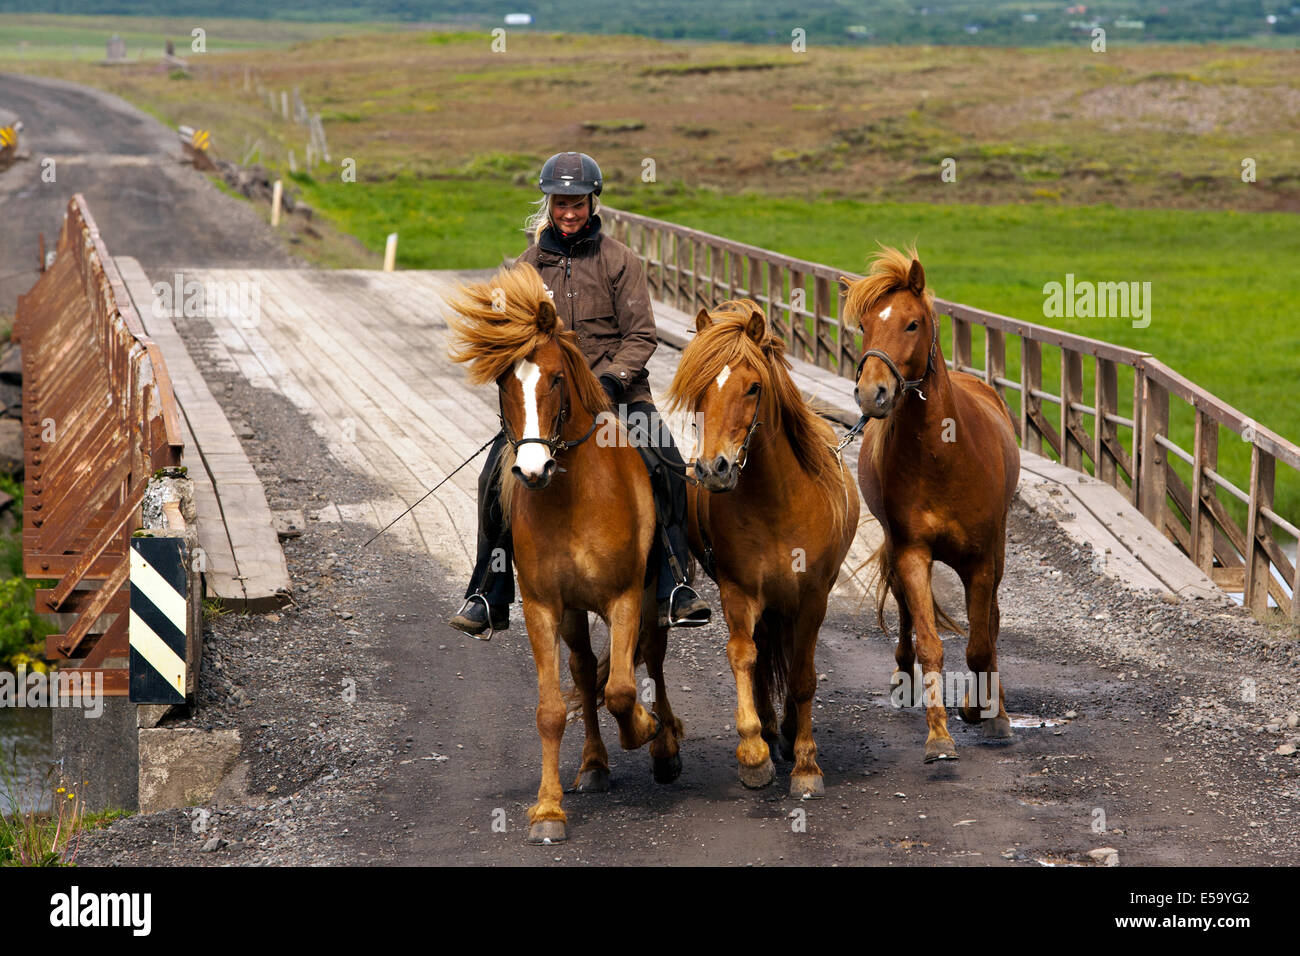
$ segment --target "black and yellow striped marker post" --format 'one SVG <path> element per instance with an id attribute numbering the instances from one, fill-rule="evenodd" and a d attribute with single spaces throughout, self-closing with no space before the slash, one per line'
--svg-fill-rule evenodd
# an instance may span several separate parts
<path id="1" fill-rule="evenodd" d="M 131 539 L 129 634 L 130 655 L 129 698 L 135 704 L 179 704 L 186 702 L 187 672 L 186 658 L 187 588 L 186 566 L 187 550 L 182 539 L 141 537 Z"/>
<path id="2" fill-rule="evenodd" d="M 0 129 L 0 150 L 4 150 L 16 148 L 17 142 L 17 133 L 13 126 L 2 126 Z"/>
<path id="3" fill-rule="evenodd" d="M 198 129 L 193 134 L 191 142 L 192 147 L 199 151 L 205 151 L 209 148 L 210 142 L 210 132 L 206 130 Z"/>

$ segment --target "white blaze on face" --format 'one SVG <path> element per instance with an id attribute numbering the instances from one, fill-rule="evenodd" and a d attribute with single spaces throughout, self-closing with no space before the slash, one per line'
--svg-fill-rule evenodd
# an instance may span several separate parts
<path id="1" fill-rule="evenodd" d="M 726 365 L 717 377 L 716 382 L 718 390 L 721 391 L 731 374 L 731 370 L 729 365 Z"/>
<path id="2" fill-rule="evenodd" d="M 887 320 L 890 316 L 892 310 L 892 306 L 888 306 L 879 313 L 879 317 L 882 321 Z"/>
<path id="3" fill-rule="evenodd" d="M 541 372 L 538 365 L 525 359 L 518 362 L 515 369 L 515 376 L 521 382 L 525 413 L 525 422 L 521 438 L 541 438 L 539 418 L 537 393 Z M 533 478 L 540 476 L 549 457 L 549 450 L 543 445 L 532 442 L 520 446 L 516 453 L 516 463 L 526 476 Z"/>

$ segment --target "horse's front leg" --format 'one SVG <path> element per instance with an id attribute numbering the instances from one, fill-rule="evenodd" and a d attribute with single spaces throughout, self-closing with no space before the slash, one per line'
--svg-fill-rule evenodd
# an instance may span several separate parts
<path id="1" fill-rule="evenodd" d="M 606 792 L 610 785 L 610 771 L 607 752 L 601 737 L 598 718 L 596 681 L 597 660 L 592 651 L 586 611 L 567 609 L 564 614 L 561 630 L 565 640 L 571 651 L 569 665 L 574 684 L 581 697 L 585 738 L 581 764 L 574 786 L 578 792 Z"/>
<path id="2" fill-rule="evenodd" d="M 720 583 L 723 608 L 729 631 L 727 654 L 733 673 L 737 691 L 736 725 L 740 740 L 737 749 L 738 773 L 741 781 L 746 787 L 754 789 L 765 787 L 772 782 L 775 772 L 768 745 L 762 735 L 762 722 L 755 704 L 755 670 L 758 654 L 753 633 L 759 616 L 758 604 L 740 588 L 725 580 Z M 774 634 L 770 638 L 780 641 L 780 634 Z"/>
<path id="3" fill-rule="evenodd" d="M 812 732 L 811 711 L 817 684 L 815 661 L 815 651 L 819 630 L 825 614 L 826 594 L 809 595 L 802 604 L 794 623 L 794 641 L 789 678 L 789 696 L 796 709 L 796 732 L 793 749 L 795 762 L 791 775 L 790 796 L 797 798 L 816 798 L 824 796 L 825 791 L 822 771 L 816 761 L 817 747 Z"/>
<path id="4" fill-rule="evenodd" d="M 967 647 L 967 664 L 976 680 L 979 699 L 975 705 L 970 704 L 969 690 L 960 713 L 967 723 L 981 723 L 986 737 L 1005 738 L 1012 736 L 1010 720 L 1005 709 L 1004 693 L 998 673 L 996 643 L 999 620 L 996 596 L 997 584 L 995 569 L 991 560 L 979 566 L 969 574 L 965 584 L 970 632 Z M 995 692 L 998 698 L 995 703 L 991 698 Z"/>
<path id="5" fill-rule="evenodd" d="M 626 750 L 636 749 L 657 737 L 663 727 L 660 721 L 642 706 L 638 699 L 635 677 L 635 655 L 639 639 L 642 608 L 642 591 L 639 585 L 618 596 L 607 609 L 606 620 L 610 633 L 610 668 L 605 690 L 605 704 L 618 723 L 620 746 Z"/>
<path id="6" fill-rule="evenodd" d="M 921 666 L 923 687 L 922 693 L 928 729 L 924 759 L 926 763 L 941 759 L 958 759 L 955 744 L 947 728 L 947 715 L 943 703 L 943 646 L 937 632 L 931 586 L 932 555 L 925 547 L 913 547 L 898 553 L 897 568 L 916 631 L 916 652 Z"/>
<path id="7" fill-rule="evenodd" d="M 566 817 L 561 805 L 563 795 L 559 775 L 559 752 L 566 721 L 566 705 L 561 691 L 558 664 L 561 608 L 546 605 L 525 595 L 524 616 L 537 671 L 538 685 L 537 727 L 542 744 L 542 776 L 536 804 L 529 811 L 530 826 L 527 841 L 531 844 L 555 843 L 567 840 Z"/>

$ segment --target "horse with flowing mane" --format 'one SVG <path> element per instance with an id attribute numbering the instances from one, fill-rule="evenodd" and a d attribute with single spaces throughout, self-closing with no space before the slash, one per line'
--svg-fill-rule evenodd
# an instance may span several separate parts
<path id="1" fill-rule="evenodd" d="M 968 618 L 966 696 L 960 711 L 964 721 L 982 724 L 987 737 L 1010 737 L 1011 729 L 998 672 L 996 644 L 999 627 L 997 591 L 1004 569 L 1006 518 L 1018 482 L 1019 452 L 1008 410 L 995 390 L 973 375 L 947 369 L 938 341 L 938 321 L 917 253 L 885 248 L 874 256 L 868 276 L 856 281 L 840 278 L 847 295 L 844 316 L 861 326 L 864 352 L 856 374 L 856 395 L 863 415 L 869 417 L 859 458 L 859 480 L 865 502 L 884 530 L 884 542 L 874 557 L 880 574 L 877 592 L 877 618 L 884 631 L 884 591 L 892 592 L 899 608 L 899 634 L 893 683 L 911 686 L 919 656 L 923 688 L 911 687 L 910 701 L 923 697 L 928 728 L 925 762 L 958 757 L 943 704 L 943 648 L 936 629 L 936 618 L 958 630 L 936 604 L 930 586 L 933 559 L 952 566 L 964 584 Z M 971 704 L 972 688 L 983 699 Z"/>
<path id="2" fill-rule="evenodd" d="M 730 636 L 726 650 L 737 688 L 738 773 L 742 782 L 753 789 L 771 784 L 775 773 L 770 753 L 779 746 L 784 759 L 795 758 L 789 789 L 792 796 L 822 796 L 824 786 L 811 726 L 811 709 L 817 682 L 814 654 L 829 595 L 857 528 L 859 504 L 853 480 L 836 451 L 833 429 L 808 406 L 791 377 L 784 343 L 770 333 L 765 317 L 754 302 L 742 299 L 698 312 L 695 337 L 684 351 L 668 395 L 672 406 L 693 413 L 699 429 L 695 474 L 699 484 L 688 492 L 688 526 L 692 547 L 718 585 Z M 775 704 L 784 693 L 784 715 L 778 733 Z"/>
<path id="3" fill-rule="evenodd" d="M 508 448 L 501 464 L 502 504 L 513 531 L 514 555 L 525 620 L 538 675 L 537 725 L 542 744 L 543 767 L 537 802 L 530 810 L 529 843 L 560 842 L 568 837 L 559 774 L 559 749 L 566 722 L 566 704 L 559 681 L 559 639 L 570 648 L 570 670 L 581 699 L 586 738 L 575 789 L 602 792 L 609 788 L 609 766 L 597 719 L 597 662 L 591 648 L 587 611 L 598 613 L 610 629 L 610 660 L 603 700 L 617 721 L 621 747 L 634 750 L 650 742 L 655 780 L 668 783 L 680 774 L 681 723 L 672 713 L 663 676 L 667 629 L 658 625 L 653 575 L 647 584 L 646 571 L 657 524 L 650 480 L 638 450 L 628 441 L 590 440 L 600 423 L 603 434 L 614 424 L 605 393 L 583 359 L 573 331 L 564 328 L 538 272 L 529 264 L 498 272 L 490 281 L 463 286 L 451 302 L 452 360 L 466 364 L 471 384 L 496 383 Z M 639 703 L 633 668 L 643 658 L 656 690 L 653 715 Z"/>

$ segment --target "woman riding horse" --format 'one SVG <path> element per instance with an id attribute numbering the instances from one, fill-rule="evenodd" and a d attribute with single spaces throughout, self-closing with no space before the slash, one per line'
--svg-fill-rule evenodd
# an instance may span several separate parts
<path id="1" fill-rule="evenodd" d="M 603 182 L 598 164 L 587 154 L 566 151 L 549 158 L 540 172 L 541 206 L 526 224 L 533 243 L 517 260 L 537 268 L 566 328 L 575 330 L 583 356 L 624 421 L 649 423 L 649 435 L 635 428 L 629 433 L 650 470 L 660 528 L 658 591 L 660 622 L 666 626 L 699 626 L 709 622 L 711 609 L 687 583 L 684 572 L 687 562 L 685 466 L 675 443 L 653 404 L 645 365 L 658 344 L 646 277 L 638 256 L 612 236 L 602 234 L 597 208 Z M 447 623 L 473 636 L 508 628 L 514 590 L 512 542 L 500 502 L 499 465 L 507 440 L 503 432 L 493 443 L 479 481 L 479 521 L 477 559 L 461 610 Z"/>

